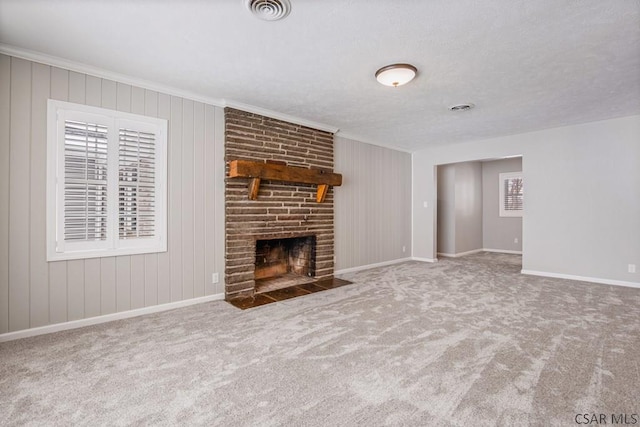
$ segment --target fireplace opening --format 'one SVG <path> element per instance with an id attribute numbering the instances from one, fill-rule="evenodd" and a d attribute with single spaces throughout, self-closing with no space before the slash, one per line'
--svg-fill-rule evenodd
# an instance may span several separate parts
<path id="1" fill-rule="evenodd" d="M 305 236 L 303 237 L 256 240 L 255 281 L 255 292 L 260 293 L 315 281 L 316 236 Z"/>

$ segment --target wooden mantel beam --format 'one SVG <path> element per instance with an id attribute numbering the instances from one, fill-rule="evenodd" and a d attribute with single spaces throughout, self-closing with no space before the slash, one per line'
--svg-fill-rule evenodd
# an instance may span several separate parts
<path id="1" fill-rule="evenodd" d="M 341 186 L 343 175 L 318 169 L 310 169 L 299 167 L 287 166 L 282 164 L 268 163 L 244 160 L 235 160 L 230 161 L 229 178 L 250 178 L 249 191 L 249 199 L 256 200 L 261 179 L 295 183 L 314 184 L 318 185 L 317 197 L 316 198 L 319 203 L 323 202 L 328 191 L 329 186 Z"/>

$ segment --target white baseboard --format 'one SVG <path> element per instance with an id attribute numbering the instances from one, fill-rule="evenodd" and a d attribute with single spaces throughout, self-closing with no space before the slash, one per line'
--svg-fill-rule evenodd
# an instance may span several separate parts
<path id="1" fill-rule="evenodd" d="M 640 288 L 640 283 L 636 282 L 630 282 L 617 280 L 597 278 L 580 276 L 565 274 L 546 272 L 522 269 L 521 272 L 522 274 L 546 277 L 565 279 L 578 281 L 582 281 L 602 284 L 620 286 L 630 287 L 635 288 Z"/>
<path id="2" fill-rule="evenodd" d="M 411 260 L 416 261 L 422 262 L 433 263 L 438 262 L 438 259 L 436 258 L 426 258 L 416 257 L 412 257 Z"/>
<path id="3" fill-rule="evenodd" d="M 355 272 L 366 270 L 379 267 L 400 263 L 413 260 L 412 258 L 409 257 L 387 261 L 360 266 L 343 269 L 335 271 L 333 275 L 338 275 Z"/>
<path id="4" fill-rule="evenodd" d="M 24 338 L 83 327 L 107 322 L 135 317 L 143 315 L 165 311 L 197 304 L 214 301 L 224 300 L 224 293 L 220 293 L 202 297 L 168 303 L 104 315 L 49 325 L 22 330 L 8 333 L 0 334 L 0 342 L 4 342 Z"/>
<path id="5" fill-rule="evenodd" d="M 458 253 L 453 254 L 445 253 L 438 252 L 437 254 L 438 256 L 449 257 L 453 257 L 453 258 L 457 257 L 461 257 L 467 255 L 478 253 L 484 251 L 484 249 L 480 248 L 481 249 L 477 249 L 469 251 Z"/>
<path id="6" fill-rule="evenodd" d="M 498 253 L 515 254 L 522 255 L 522 251 L 509 250 L 497 249 L 483 248 L 482 251 L 489 252 Z"/>

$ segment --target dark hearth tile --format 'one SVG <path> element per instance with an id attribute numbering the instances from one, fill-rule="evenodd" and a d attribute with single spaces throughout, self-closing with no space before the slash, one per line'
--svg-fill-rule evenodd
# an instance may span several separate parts
<path id="1" fill-rule="evenodd" d="M 267 296 L 264 294 L 256 294 L 253 296 L 243 296 L 232 298 L 227 301 L 234 306 L 243 310 L 275 302 L 276 300 Z"/>
<path id="2" fill-rule="evenodd" d="M 352 284 L 352 282 L 345 280 L 337 278 L 332 278 L 334 279 L 326 279 L 315 282 L 315 284 L 326 289 L 331 289 L 341 287 L 347 285 Z"/>
<path id="3" fill-rule="evenodd" d="M 297 285 L 297 287 L 303 289 L 312 293 L 318 292 L 327 290 L 326 289 L 320 286 L 319 286 L 315 283 L 307 283 L 305 284 Z"/>
<path id="4" fill-rule="evenodd" d="M 298 286 L 291 286 L 293 287 L 284 288 L 271 291 L 261 294 L 272 298 L 276 300 L 276 301 L 280 301 L 292 298 L 309 294 L 310 292 L 306 290 L 302 289 Z"/>

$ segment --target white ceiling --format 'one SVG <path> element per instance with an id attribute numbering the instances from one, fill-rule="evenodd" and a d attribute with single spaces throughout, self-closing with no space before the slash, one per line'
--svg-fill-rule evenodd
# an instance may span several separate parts
<path id="1" fill-rule="evenodd" d="M 242 0 L 125 1 L 113 0 L 0 0 L 0 43 L 53 56 L 198 94 L 202 97 L 242 103 L 339 128 L 345 136 L 411 151 L 432 145 L 466 141 L 623 116 L 640 114 L 640 0 L 291 0 L 292 12 L 285 20 L 274 22 L 259 21 L 246 10 Z M 394 62 L 409 62 L 419 69 L 418 77 L 405 87 L 391 88 L 378 84 L 373 75 L 378 68 Z M 448 106 L 469 102 L 477 107 L 469 112 L 451 113 Z"/>

